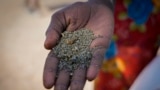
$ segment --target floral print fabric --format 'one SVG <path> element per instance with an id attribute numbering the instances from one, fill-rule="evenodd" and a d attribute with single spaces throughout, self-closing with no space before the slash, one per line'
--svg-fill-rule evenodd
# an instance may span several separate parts
<path id="1" fill-rule="evenodd" d="M 159 1 L 155 0 L 116 0 L 115 11 L 115 30 L 113 38 L 113 40 L 109 49 L 107 50 L 105 59 L 101 70 L 95 82 L 95 90 L 127 90 L 134 81 L 138 75 L 142 70 L 155 56 L 157 51 L 160 44 L 160 3 L 156 3 Z"/>

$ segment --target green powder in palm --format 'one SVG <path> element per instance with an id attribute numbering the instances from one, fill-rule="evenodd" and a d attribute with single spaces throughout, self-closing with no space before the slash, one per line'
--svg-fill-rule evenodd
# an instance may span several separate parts
<path id="1" fill-rule="evenodd" d="M 95 38 L 93 32 L 87 29 L 79 29 L 81 30 L 77 30 L 73 32 L 66 31 L 62 33 L 62 36 L 59 42 L 58 43 L 53 49 L 54 54 L 56 55 L 59 60 L 58 71 L 64 70 L 64 69 L 70 72 L 71 73 L 75 72 L 73 71 L 80 67 L 81 68 L 88 68 L 89 65 L 92 57 L 92 50 L 90 49 L 90 45 Z"/>

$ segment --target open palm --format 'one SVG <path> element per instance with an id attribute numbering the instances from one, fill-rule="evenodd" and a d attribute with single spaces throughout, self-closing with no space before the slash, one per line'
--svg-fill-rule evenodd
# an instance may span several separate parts
<path id="1" fill-rule="evenodd" d="M 45 65 L 44 69 L 44 73 L 43 77 L 44 85 L 46 88 L 50 88 L 54 85 L 56 90 L 67 90 L 70 85 L 71 90 L 82 90 L 87 79 L 89 80 L 93 80 L 96 76 L 98 73 L 101 66 L 105 51 L 111 39 L 113 32 L 114 23 L 113 16 L 113 12 L 107 6 L 100 4 L 85 2 L 80 2 L 73 4 L 55 13 L 52 17 L 51 22 L 46 32 L 46 36 L 45 47 L 47 49 L 52 49 L 57 43 L 61 36 L 61 33 L 65 31 L 65 30 L 69 31 L 73 31 L 82 28 L 86 28 L 92 31 L 93 31 L 94 35 L 97 36 L 102 36 L 101 38 L 97 38 L 92 42 L 90 47 L 92 48 L 97 47 L 102 47 L 94 51 L 92 59 L 90 65 L 88 69 L 79 69 L 75 70 L 71 80 L 70 73 L 65 70 L 60 71 L 58 76 L 56 76 L 57 71 L 58 67 L 58 59 L 52 54 L 50 53 L 54 53 L 52 51 L 48 54 Z"/>

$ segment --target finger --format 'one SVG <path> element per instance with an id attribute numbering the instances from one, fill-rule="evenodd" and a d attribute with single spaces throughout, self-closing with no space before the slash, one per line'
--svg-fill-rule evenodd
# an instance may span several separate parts
<path id="1" fill-rule="evenodd" d="M 73 31 L 81 28 L 85 28 L 84 27 L 88 22 L 90 18 L 90 14 L 91 10 L 90 7 L 82 2 L 78 2 L 76 3 L 75 3 L 69 7 L 67 9 L 65 12 L 66 17 L 67 29 L 65 30 L 69 31 Z M 84 14 L 86 15 L 83 15 Z"/>
<path id="2" fill-rule="evenodd" d="M 79 68 L 74 72 L 71 83 L 71 88 L 70 86 L 71 90 L 83 90 L 86 80 L 86 69 L 84 68 Z"/>
<path id="3" fill-rule="evenodd" d="M 69 85 L 70 79 L 70 73 L 68 71 L 64 70 L 60 71 L 60 72 L 57 79 L 56 84 L 54 89 L 57 90 L 67 90 Z"/>
<path id="4" fill-rule="evenodd" d="M 58 33 L 54 30 L 53 31 L 49 31 L 51 32 L 47 34 L 46 39 L 44 45 L 45 48 L 48 49 L 52 49 L 57 43 L 60 37 L 60 34 Z"/>
<path id="5" fill-rule="evenodd" d="M 110 42 L 112 33 L 108 33 L 105 31 L 101 31 L 103 32 L 96 32 L 95 36 L 98 37 L 94 40 L 92 41 L 94 42 L 92 42 L 90 47 L 94 49 L 93 54 L 90 65 L 87 72 L 87 79 L 91 81 L 91 80 L 95 79 L 95 78 L 97 75 L 101 67 L 103 59 L 104 59 L 104 55 L 107 48 Z"/>
<path id="6" fill-rule="evenodd" d="M 90 65 L 87 72 L 87 79 L 90 81 L 96 78 L 97 75 L 101 67 L 103 59 L 104 59 L 104 54 L 106 50 L 106 48 L 102 47 L 103 48 L 98 48 L 98 49 L 94 51 L 91 61 Z"/>
<path id="7" fill-rule="evenodd" d="M 44 69 L 43 78 L 43 83 L 45 87 L 45 88 L 49 89 L 50 88 L 54 85 L 56 77 L 57 68 L 58 62 L 57 58 L 55 57 L 52 51 L 48 54 L 48 56 L 46 60 Z"/>
<path id="8" fill-rule="evenodd" d="M 64 15 L 62 11 L 60 13 L 60 11 L 56 13 L 52 16 L 52 18 L 50 24 L 46 32 L 46 39 L 44 45 L 46 49 L 50 49 L 53 48 L 53 45 L 54 47 L 57 43 L 61 35 L 62 31 L 64 31 L 64 30 L 66 26 L 65 19 Z"/>

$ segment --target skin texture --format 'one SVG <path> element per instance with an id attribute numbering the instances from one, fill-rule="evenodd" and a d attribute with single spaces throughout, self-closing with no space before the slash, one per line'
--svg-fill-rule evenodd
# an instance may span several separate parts
<path id="1" fill-rule="evenodd" d="M 44 45 L 46 49 L 52 49 L 57 43 L 61 36 L 61 33 L 65 30 L 69 31 L 73 31 L 82 28 L 87 28 L 93 31 L 96 37 L 100 35 L 104 37 L 98 38 L 97 38 L 91 43 L 90 47 L 93 48 L 98 46 L 103 47 L 94 51 L 93 56 L 91 60 L 91 63 L 88 69 L 77 69 L 73 74 L 72 79 L 70 76 L 70 72 L 69 74 L 66 70 L 62 70 L 56 78 L 56 76 L 58 65 L 58 60 L 55 55 L 51 51 L 47 56 L 44 68 L 43 78 L 43 82 L 44 86 L 48 89 L 54 87 L 55 90 L 66 90 L 70 87 L 71 90 L 82 90 L 84 86 L 87 79 L 91 81 L 92 80 L 96 77 L 100 69 L 106 48 L 107 48 L 112 37 L 114 24 L 113 13 L 111 9 L 105 5 L 100 3 L 86 2 L 77 2 L 53 14 L 50 24 L 46 32 L 46 39 Z"/>

